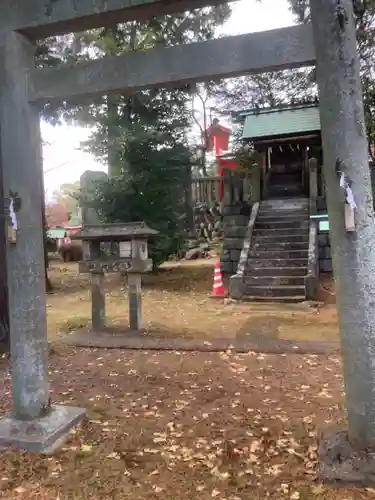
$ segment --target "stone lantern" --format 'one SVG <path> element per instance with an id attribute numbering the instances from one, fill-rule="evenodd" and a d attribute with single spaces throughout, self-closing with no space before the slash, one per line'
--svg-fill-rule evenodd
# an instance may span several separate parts
<path id="1" fill-rule="evenodd" d="M 152 260 L 148 258 L 148 237 L 158 234 L 158 231 L 152 229 L 144 222 L 133 222 L 129 223 L 104 224 L 96 225 L 85 225 L 82 231 L 73 235 L 72 239 L 82 240 L 82 247 L 83 259 L 79 264 L 80 273 L 87 273 L 91 274 L 92 300 L 92 331 L 103 331 L 106 327 L 105 308 L 104 275 L 108 273 L 119 273 L 128 275 L 129 313 L 130 327 L 131 331 L 138 331 L 142 329 L 141 306 L 141 274 L 152 271 L 153 265 Z"/>

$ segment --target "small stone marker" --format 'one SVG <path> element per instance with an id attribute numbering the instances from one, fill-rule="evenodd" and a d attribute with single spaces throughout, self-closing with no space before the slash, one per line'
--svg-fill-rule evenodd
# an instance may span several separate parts
<path id="1" fill-rule="evenodd" d="M 130 273 L 128 276 L 129 317 L 129 325 L 131 330 L 138 331 L 142 330 L 141 300 L 141 274 L 136 274 Z"/>
<path id="2" fill-rule="evenodd" d="M 89 199 L 95 194 L 96 183 L 101 182 L 108 180 L 108 176 L 105 172 L 99 171 L 91 171 L 89 170 L 84 172 L 80 178 L 80 188 L 83 196 Z M 100 224 L 100 221 L 98 215 L 94 209 L 89 207 L 82 207 L 81 211 L 82 219 L 82 226 L 93 224 Z"/>
<path id="3" fill-rule="evenodd" d="M 83 240 L 83 259 L 80 263 L 80 272 L 91 274 L 92 292 L 92 330 L 98 332 L 103 331 L 106 327 L 105 308 L 104 273 L 119 273 L 128 275 L 129 324 L 131 331 L 139 332 L 142 328 L 141 305 L 141 275 L 152 270 L 153 266 L 152 260 L 148 258 L 147 238 L 159 232 L 148 227 L 145 222 L 135 222 L 131 223 L 85 225 L 82 231 L 73 235 L 72 239 Z"/>

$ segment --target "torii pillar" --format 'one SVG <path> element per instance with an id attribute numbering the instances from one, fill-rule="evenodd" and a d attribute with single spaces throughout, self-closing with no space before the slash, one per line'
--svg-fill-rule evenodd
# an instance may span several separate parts
<path id="1" fill-rule="evenodd" d="M 16 192 L 20 202 L 20 209 L 17 214 L 19 231 L 15 243 L 7 243 L 7 264 L 12 380 L 12 398 L 13 408 L 10 416 L 0 420 L 0 447 L 11 446 L 32 451 L 51 452 L 66 434 L 84 415 L 83 409 L 51 405 L 47 369 L 47 354 L 48 348 L 46 324 L 46 301 L 43 240 L 43 226 L 41 206 L 42 194 L 42 161 L 39 110 L 28 101 L 28 73 L 34 64 L 35 46 L 22 35 L 11 31 L 6 31 L 0 27 L 0 114 L 2 182 L 5 198 Z"/>
<path id="2" fill-rule="evenodd" d="M 365 123 L 353 4 L 353 0 L 311 0 L 312 21 L 317 59 L 317 79 L 319 88 L 325 175 L 332 254 L 336 288 L 337 304 L 346 395 L 346 405 L 348 421 L 348 432 L 335 430 L 325 433 L 319 447 L 321 478 L 328 482 L 350 483 L 358 485 L 374 484 L 375 414 L 375 225 L 367 137 Z M 345 212 L 351 205 L 354 210 L 355 230 L 348 229 L 345 223 Z M 354 204 L 339 184 L 343 173 L 353 193 Z M 345 206 L 345 196 L 349 202 Z"/>

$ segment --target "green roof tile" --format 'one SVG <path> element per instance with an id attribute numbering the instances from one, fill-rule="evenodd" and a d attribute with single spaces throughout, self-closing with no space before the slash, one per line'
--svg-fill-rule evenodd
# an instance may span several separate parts
<path id="1" fill-rule="evenodd" d="M 274 110 L 261 110 L 256 113 L 252 113 L 246 116 L 244 126 L 242 137 L 244 139 L 258 139 L 264 137 L 268 137 L 320 131 L 321 127 L 320 123 L 319 108 L 316 106 L 311 106 L 307 107 L 301 107 L 293 109 L 289 108 Z"/>
<path id="2" fill-rule="evenodd" d="M 54 239 L 63 238 L 66 231 L 64 228 L 52 228 L 47 231 L 47 236 L 52 239 Z"/>

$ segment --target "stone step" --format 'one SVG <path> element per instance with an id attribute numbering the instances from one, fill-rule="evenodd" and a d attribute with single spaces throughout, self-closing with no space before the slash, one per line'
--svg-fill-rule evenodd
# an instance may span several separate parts
<path id="1" fill-rule="evenodd" d="M 298 241 L 295 240 L 289 241 L 286 239 L 282 240 L 272 239 L 273 240 L 262 238 L 254 238 L 252 245 L 251 251 L 255 250 L 267 250 L 271 251 L 286 250 L 308 250 L 308 237 L 306 237 L 304 242 L 300 240 Z"/>
<path id="2" fill-rule="evenodd" d="M 287 210 L 304 209 L 309 208 L 309 198 L 301 198 L 295 197 L 293 198 L 287 198 L 267 200 L 262 202 L 261 201 L 260 210 L 266 209 L 279 210 Z"/>
<path id="3" fill-rule="evenodd" d="M 266 213 L 283 213 L 287 214 L 292 213 L 309 213 L 309 206 L 295 206 L 291 205 L 288 207 L 283 207 L 282 205 L 278 205 L 276 206 L 260 206 L 258 212 L 259 214 Z"/>
<path id="4" fill-rule="evenodd" d="M 292 233 L 287 233 L 284 235 L 275 234 L 275 231 L 264 232 L 260 233 L 255 231 L 252 236 L 252 240 L 254 244 L 262 241 L 266 244 L 273 245 L 273 242 L 305 242 L 307 245 L 309 238 L 308 232 L 300 233 L 296 232 Z"/>
<path id="5" fill-rule="evenodd" d="M 274 216 L 277 217 L 289 217 L 295 215 L 302 216 L 306 216 L 304 217 L 309 218 L 309 209 L 307 208 L 302 210 L 300 209 L 286 210 L 264 209 L 260 209 L 258 212 L 258 217 L 265 217 L 263 216 L 270 217 Z"/>
<path id="6" fill-rule="evenodd" d="M 274 188 L 282 187 L 286 187 L 299 190 L 301 195 L 303 194 L 302 190 L 302 186 L 301 177 L 292 176 L 284 177 L 278 176 L 276 177 L 271 177 L 268 186 L 269 190 L 267 191 L 271 191 Z"/>
<path id="7" fill-rule="evenodd" d="M 298 265 L 294 267 L 292 265 L 289 267 L 285 266 L 281 267 L 277 267 L 255 266 L 249 264 L 248 260 L 248 265 L 245 270 L 245 277 L 257 276 L 261 276 L 266 277 L 268 276 L 272 277 L 283 276 L 287 276 L 291 277 L 294 276 L 298 277 L 302 276 L 306 276 L 307 272 L 307 267 Z M 268 264 L 268 261 L 265 262 Z"/>
<path id="8" fill-rule="evenodd" d="M 242 299 L 242 301 L 247 302 L 261 302 L 284 303 L 298 303 L 306 301 L 306 295 L 294 296 L 271 297 L 265 296 L 254 296 L 247 294 Z"/>
<path id="9" fill-rule="evenodd" d="M 283 238 L 289 236 L 296 236 L 301 234 L 308 235 L 309 233 L 308 227 L 304 228 L 297 227 L 293 228 L 285 228 L 277 226 L 277 227 L 272 229 L 266 228 L 258 228 L 254 227 L 253 233 L 254 237 L 266 237 Z"/>
<path id="10" fill-rule="evenodd" d="M 309 225 L 308 221 L 302 220 L 301 221 L 297 220 L 292 220 L 288 221 L 284 220 L 275 220 L 267 222 L 264 222 L 256 220 L 255 225 L 255 229 L 266 229 L 270 230 L 277 229 L 291 229 L 308 230 Z"/>
<path id="11" fill-rule="evenodd" d="M 295 196 L 299 196 L 304 193 L 303 192 L 301 184 L 295 185 L 296 184 L 282 183 L 276 183 L 274 184 L 269 186 L 268 189 L 268 194 L 273 195 L 280 194 L 280 197 L 283 197 L 283 195 Z"/>
<path id="12" fill-rule="evenodd" d="M 272 197 L 276 198 L 280 198 L 284 196 L 299 196 L 301 195 L 303 191 L 300 186 L 278 185 L 270 187 L 269 187 L 268 191 L 268 195 L 272 198 Z"/>
<path id="13" fill-rule="evenodd" d="M 287 216 L 279 216 L 275 215 L 269 216 L 258 216 L 256 220 L 256 223 L 284 223 L 288 224 L 291 222 L 303 222 L 308 223 L 309 219 L 309 218 L 302 214 L 291 214 Z"/>
<path id="14" fill-rule="evenodd" d="M 305 296 L 305 286 L 289 285 L 260 286 L 254 285 L 247 285 L 245 288 L 245 294 L 254 297 L 266 297 L 270 298 L 279 297 L 292 297 L 299 296 L 297 297 Z"/>
<path id="15" fill-rule="evenodd" d="M 306 258 L 307 260 L 308 254 L 308 248 L 296 250 L 272 250 L 264 249 L 266 250 L 256 248 L 252 248 L 249 253 L 249 257 L 261 258 L 273 260 L 274 259 L 295 259 Z"/>
<path id="16" fill-rule="evenodd" d="M 245 275 L 244 280 L 246 285 L 267 286 L 281 286 L 285 285 L 294 286 L 305 286 L 305 276 L 302 275 L 298 276 L 266 276 L 262 275 L 258 276 L 252 275 Z"/>
<path id="17" fill-rule="evenodd" d="M 307 258 L 275 258 L 271 259 L 258 257 L 252 257 L 254 256 L 248 258 L 247 264 L 249 269 L 260 268 L 286 268 L 303 267 L 303 268 L 307 267 Z"/>

